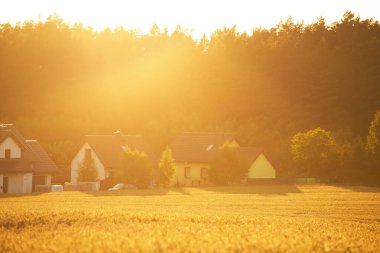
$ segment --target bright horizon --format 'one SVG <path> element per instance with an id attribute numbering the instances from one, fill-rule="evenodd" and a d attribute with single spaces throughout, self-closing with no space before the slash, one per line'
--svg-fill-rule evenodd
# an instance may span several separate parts
<path id="1" fill-rule="evenodd" d="M 182 28 L 189 29 L 194 37 L 199 38 L 203 33 L 210 34 L 218 28 L 229 27 L 236 25 L 238 31 L 251 33 L 254 28 L 270 28 L 291 16 L 296 23 L 302 21 L 307 24 L 315 21 L 322 15 L 325 19 L 327 24 L 340 20 L 345 11 L 350 11 L 364 19 L 373 18 L 380 20 L 380 1 L 368 0 L 355 1 L 329 0 L 308 1 L 300 0 L 293 0 L 283 1 L 279 0 L 253 1 L 237 0 L 233 1 L 223 0 L 217 2 L 211 1 L 206 2 L 198 0 L 188 1 L 176 1 L 170 0 L 156 1 L 152 0 L 130 1 L 110 0 L 78 1 L 68 0 L 64 1 L 52 0 L 17 0 L 13 1 L 4 1 L 0 13 L 0 23 L 9 22 L 13 24 L 27 20 L 45 20 L 49 15 L 57 14 L 68 24 L 82 23 L 86 26 L 91 26 L 96 30 L 101 30 L 107 27 L 114 28 L 122 25 L 127 29 L 135 29 L 142 33 L 147 33 L 154 22 L 161 28 L 166 27 L 172 32 L 178 23 Z"/>

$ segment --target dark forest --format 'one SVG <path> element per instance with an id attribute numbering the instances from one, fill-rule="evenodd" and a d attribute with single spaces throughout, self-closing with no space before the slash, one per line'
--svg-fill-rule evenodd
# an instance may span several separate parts
<path id="1" fill-rule="evenodd" d="M 28 138 L 39 139 L 62 170 L 65 179 L 69 172 L 69 164 L 73 155 L 78 149 L 84 134 L 111 134 L 118 129 L 126 134 L 143 134 L 157 151 L 162 151 L 177 133 L 186 131 L 207 132 L 234 132 L 242 145 L 261 146 L 279 169 L 279 175 L 286 176 L 295 173 L 290 150 L 292 135 L 320 127 L 332 132 L 343 158 L 365 147 L 370 123 L 380 106 L 380 25 L 378 21 L 363 19 L 347 11 L 339 22 L 327 25 L 322 17 L 312 24 L 294 23 L 291 18 L 270 29 L 253 29 L 251 33 L 238 33 L 236 27 L 222 28 L 198 40 L 194 39 L 188 30 L 180 27 L 170 33 L 163 27 L 152 25 L 150 33 L 141 35 L 134 31 L 120 28 L 97 31 L 79 24 L 70 26 L 57 16 L 52 16 L 45 22 L 30 21 L 14 25 L 0 24 L 0 122 L 16 124 L 18 129 Z M 358 163 L 342 163 L 339 169 L 353 170 Z"/>

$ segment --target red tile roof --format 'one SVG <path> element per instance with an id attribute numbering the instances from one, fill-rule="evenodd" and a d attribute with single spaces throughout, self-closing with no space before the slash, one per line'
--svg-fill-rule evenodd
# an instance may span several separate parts
<path id="1" fill-rule="evenodd" d="M 30 172 L 39 174 L 46 173 L 55 173 L 59 171 L 57 167 L 37 141 L 26 141 L 24 137 L 17 130 L 12 124 L 0 124 L 0 143 L 4 141 L 8 137 L 12 138 L 16 143 L 20 145 L 21 151 L 21 158 L 4 159 L 0 159 L 0 173 Z"/>
<path id="2" fill-rule="evenodd" d="M 212 157 L 216 150 L 226 142 L 234 140 L 234 133 L 183 133 L 178 135 L 171 145 L 173 156 L 176 162 L 192 162 L 207 163 L 211 161 Z"/>
<path id="3" fill-rule="evenodd" d="M 133 149 L 137 149 L 147 154 L 151 161 L 153 165 L 157 164 L 158 160 L 157 156 L 142 136 L 138 135 L 86 135 L 84 141 L 88 143 L 99 158 L 105 167 L 110 168 L 114 168 L 119 166 L 122 155 L 124 152 L 123 147 L 128 146 Z"/>
<path id="4" fill-rule="evenodd" d="M 32 164 L 34 165 L 32 165 L 34 173 L 54 173 L 58 172 L 58 168 L 37 140 L 26 140 L 27 144 L 31 147 L 34 153 L 39 159 L 39 161 Z"/>

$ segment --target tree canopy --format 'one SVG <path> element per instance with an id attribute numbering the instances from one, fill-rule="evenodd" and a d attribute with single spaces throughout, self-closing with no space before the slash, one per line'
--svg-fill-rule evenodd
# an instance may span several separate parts
<path id="1" fill-rule="evenodd" d="M 240 184 L 247 176 L 249 167 L 241 158 L 238 153 L 238 146 L 230 142 L 226 142 L 219 148 L 213 159 L 211 163 L 209 174 L 209 179 L 215 184 L 219 185 Z"/>
<path id="2" fill-rule="evenodd" d="M 367 143 L 366 148 L 368 152 L 370 163 L 370 168 L 372 168 L 373 169 L 369 171 L 369 173 L 375 181 L 380 182 L 380 111 L 377 111 L 374 116 L 369 128 L 369 133 L 367 137 Z"/>
<path id="3" fill-rule="evenodd" d="M 375 155 L 379 155 L 380 157 L 380 111 L 377 111 L 374 116 L 369 128 L 369 133 L 367 137 L 367 143 L 366 147 L 368 151 Z"/>
<path id="4" fill-rule="evenodd" d="M 119 180 L 124 181 L 121 183 L 127 183 L 132 184 L 140 188 L 147 188 L 152 182 L 152 165 L 146 153 L 140 151 L 136 149 L 132 149 L 126 145 L 119 169 L 119 176 L 120 174 Z"/>
<path id="5" fill-rule="evenodd" d="M 305 133 L 298 133 L 293 136 L 291 149 L 292 151 L 293 158 L 297 164 L 301 175 L 312 177 L 326 177 L 332 174 L 331 171 L 337 170 L 338 162 L 337 164 L 338 155 L 336 143 L 330 132 L 320 128 L 316 128 Z"/>

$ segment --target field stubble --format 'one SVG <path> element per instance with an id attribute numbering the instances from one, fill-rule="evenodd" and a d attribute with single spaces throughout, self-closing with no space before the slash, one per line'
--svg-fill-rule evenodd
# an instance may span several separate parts
<path id="1" fill-rule="evenodd" d="M 380 189 L 360 187 L 346 188 L 327 186 L 256 186 L 254 187 L 220 187 L 172 189 L 168 191 L 160 190 L 139 190 L 116 192 L 83 193 L 75 192 L 51 193 L 36 195 L 3 195 L 0 199 L 0 252 L 168 252 L 359 252 L 380 252 Z"/>

